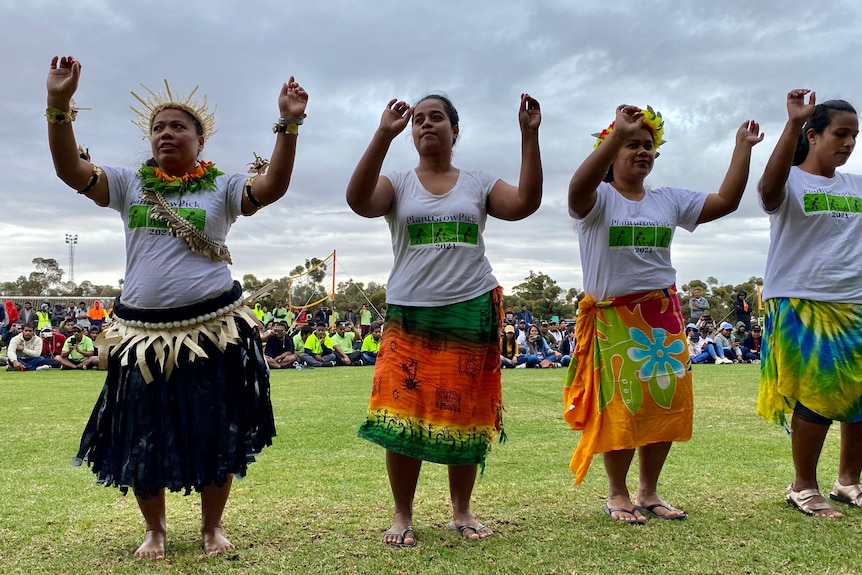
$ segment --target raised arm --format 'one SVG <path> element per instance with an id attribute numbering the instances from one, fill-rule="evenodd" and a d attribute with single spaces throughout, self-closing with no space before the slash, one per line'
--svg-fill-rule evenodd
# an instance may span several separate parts
<path id="1" fill-rule="evenodd" d="M 246 193 L 242 199 L 242 213 L 248 215 L 255 213 L 259 208 L 277 201 L 285 194 L 288 189 L 294 165 L 299 126 L 302 122 L 308 101 L 308 95 L 292 76 L 281 88 L 278 100 L 280 118 L 277 125 L 279 130 L 276 134 L 276 140 L 267 173 L 254 178 L 250 194 Z"/>
<path id="2" fill-rule="evenodd" d="M 787 103 L 788 119 L 783 131 L 767 163 L 758 186 L 764 208 L 769 211 L 776 209 L 783 202 L 785 195 L 785 186 L 792 164 L 797 141 L 805 122 L 814 112 L 816 99 L 814 93 L 807 89 L 794 89 L 787 94 Z M 810 94 L 808 104 L 803 100 L 806 94 Z"/>
<path id="3" fill-rule="evenodd" d="M 387 178 L 379 176 L 382 165 L 392 141 L 409 123 L 413 110 L 406 102 L 392 99 L 387 105 L 382 115 L 379 127 L 375 132 L 370 143 L 354 171 L 348 184 L 346 195 L 347 203 L 356 214 L 370 218 L 387 214 L 391 207 L 395 191 Z"/>
<path id="4" fill-rule="evenodd" d="M 521 131 L 521 168 L 517 187 L 498 179 L 487 199 L 487 210 L 489 215 L 505 220 L 520 220 L 535 212 L 540 206 L 542 195 L 543 175 L 539 145 L 538 130 L 541 120 L 541 114 L 539 102 L 527 94 L 521 94 L 519 113 L 519 123 Z"/>
<path id="5" fill-rule="evenodd" d="M 643 127 L 643 114 L 640 108 L 624 104 L 617 107 L 615 119 L 610 132 L 602 142 L 582 163 L 575 172 L 570 182 L 568 192 L 568 201 L 569 209 L 582 217 L 587 216 L 595 204 L 597 197 L 597 188 L 607 173 L 618 151 L 622 148 L 627 136 L 636 132 Z"/>
<path id="6" fill-rule="evenodd" d="M 736 210 L 740 202 L 748 180 L 752 147 L 763 140 L 764 134 L 759 131 L 759 124 L 751 119 L 743 123 L 737 131 L 736 136 L 736 142 L 728 170 L 718 192 L 709 194 L 706 199 L 698 219 L 698 224 L 715 220 Z"/>
<path id="7" fill-rule="evenodd" d="M 77 89 L 82 65 L 71 56 L 59 57 L 55 56 L 52 60 L 47 79 L 47 111 L 49 148 L 51 153 L 56 173 L 60 179 L 70 187 L 85 195 L 101 206 L 107 206 L 109 199 L 107 178 L 101 176 L 101 171 L 92 164 L 80 157 L 72 126 L 75 113 L 72 109 L 71 100 Z"/>

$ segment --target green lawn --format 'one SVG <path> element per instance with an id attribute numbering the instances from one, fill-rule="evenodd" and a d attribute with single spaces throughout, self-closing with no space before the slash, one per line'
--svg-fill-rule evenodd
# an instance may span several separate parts
<path id="1" fill-rule="evenodd" d="M 0 373 L 0 531 L 0 573 L 428 573 L 656 573 L 861 573 L 862 567 L 856 545 L 862 536 L 862 511 L 843 507 L 844 520 L 807 519 L 784 503 L 783 492 L 792 477 L 788 435 L 755 416 L 758 365 L 700 366 L 694 366 L 696 408 L 694 438 L 672 449 L 660 490 L 670 502 L 691 512 L 686 522 L 651 521 L 641 528 L 613 523 L 601 512 L 606 485 L 600 458 L 596 458 L 584 484 L 575 487 L 567 465 L 578 436 L 562 421 L 562 370 L 507 370 L 503 376 L 508 443 L 495 446 L 474 492 L 476 516 L 496 531 L 496 536 L 474 545 L 445 528 L 449 520 L 446 472 L 442 465 L 425 465 L 416 498 L 415 523 L 419 545 L 413 549 L 385 548 L 380 539 L 389 522 L 391 503 L 381 449 L 356 437 L 371 385 L 372 368 L 341 368 L 275 372 L 271 380 L 278 433 L 274 446 L 265 450 L 244 481 L 236 483 L 225 516 L 226 532 L 239 550 L 214 558 L 205 557 L 200 548 L 198 496 L 168 495 L 168 558 L 159 564 L 131 557 L 142 536 L 142 523 L 133 497 L 96 486 L 89 470 L 68 465 L 105 374 L 93 372 Z M 821 486 L 827 492 L 836 474 L 838 428 L 829 434 L 821 465 Z"/>

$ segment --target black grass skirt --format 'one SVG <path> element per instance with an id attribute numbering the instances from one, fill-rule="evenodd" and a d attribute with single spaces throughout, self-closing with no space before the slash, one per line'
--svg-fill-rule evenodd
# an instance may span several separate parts
<path id="1" fill-rule="evenodd" d="M 131 488 L 136 496 L 144 498 L 157 494 L 164 488 L 174 491 L 200 491 L 207 485 L 223 486 L 230 474 L 245 476 L 248 465 L 262 448 L 271 444 L 275 433 L 268 374 L 259 335 L 255 327 L 236 321 L 240 341 L 236 344 L 229 343 L 223 352 L 205 335 L 198 335 L 197 343 L 209 357 L 190 360 L 188 349 L 182 349 L 169 379 L 158 369 L 154 350 L 147 349 L 146 359 L 155 380 L 147 384 L 134 361 L 123 367 L 118 357 L 110 356 L 106 381 L 84 431 L 75 464 L 87 461 L 101 484 L 119 487 L 124 494 Z M 171 317 L 182 320 L 202 313 L 198 303 L 189 315 L 189 308 L 176 309 Z M 223 301 L 214 301 L 213 312 L 224 305 Z M 242 292 L 237 283 L 231 292 Z M 136 309 L 135 314 L 147 314 Z"/>

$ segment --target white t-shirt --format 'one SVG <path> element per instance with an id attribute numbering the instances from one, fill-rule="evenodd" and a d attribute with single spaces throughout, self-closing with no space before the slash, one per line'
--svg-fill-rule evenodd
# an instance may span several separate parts
<path id="1" fill-rule="evenodd" d="M 480 172 L 460 171 L 456 185 L 444 195 L 433 195 L 424 188 L 414 170 L 386 174 L 395 191 L 392 208 L 385 218 L 390 227 L 394 256 L 394 264 L 387 283 L 387 302 L 394 304 L 427 307 L 452 304 L 470 300 L 499 286 L 486 257 L 482 234 L 485 226 L 487 196 L 499 178 Z"/>
<path id="2" fill-rule="evenodd" d="M 836 172 L 833 178 L 810 174 L 794 166 L 790 171 L 785 189 L 787 194 L 781 205 L 769 214 L 770 226 L 770 243 L 764 277 L 763 298 L 790 297 L 819 301 L 862 303 L 862 176 Z"/>
<path id="3" fill-rule="evenodd" d="M 109 207 L 119 212 L 124 223 L 126 243 L 126 270 L 121 299 L 125 303 L 140 308 L 159 309 L 182 306 L 199 301 L 230 288 L 233 282 L 226 262 L 214 262 L 209 257 L 192 252 L 184 240 L 171 236 L 167 224 L 150 219 L 150 207 L 140 199 L 141 190 L 140 179 L 137 170 L 102 167 L 108 180 L 110 194 Z M 241 199 L 246 175 L 226 175 L 215 178 L 215 189 L 185 195 L 181 198 L 169 194 L 165 197 L 174 209 L 213 239 L 224 242 L 231 225 L 241 213 Z"/>
<path id="4" fill-rule="evenodd" d="M 695 230 L 707 194 L 682 189 L 668 188 L 647 189 L 641 201 L 633 201 L 626 198 L 609 183 L 603 182 L 598 186 L 596 203 L 586 217 L 581 218 L 570 209 L 570 214 L 577 222 L 581 259 L 584 277 L 584 292 L 599 301 L 612 297 L 665 288 L 676 282 L 676 270 L 671 266 L 670 246 L 677 225 L 689 231 Z"/>

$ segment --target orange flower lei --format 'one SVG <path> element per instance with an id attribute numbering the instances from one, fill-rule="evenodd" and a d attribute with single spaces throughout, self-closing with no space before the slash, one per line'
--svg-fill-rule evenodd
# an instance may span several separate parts
<path id="1" fill-rule="evenodd" d="M 181 196 L 187 193 L 192 193 L 213 188 L 216 177 L 223 175 L 212 162 L 200 161 L 199 165 L 192 171 L 180 176 L 170 176 L 157 167 L 143 165 L 139 171 L 142 181 L 142 186 L 160 193 L 163 195 L 167 193 L 175 193 Z"/>
<path id="2" fill-rule="evenodd" d="M 187 173 L 180 177 L 168 175 L 157 167 L 154 167 L 153 174 L 165 183 L 171 183 L 177 181 L 187 182 L 193 180 L 201 178 L 205 173 L 204 168 L 205 162 L 202 161 L 192 172 Z"/>

